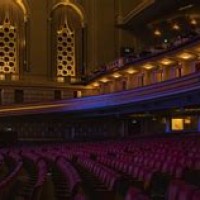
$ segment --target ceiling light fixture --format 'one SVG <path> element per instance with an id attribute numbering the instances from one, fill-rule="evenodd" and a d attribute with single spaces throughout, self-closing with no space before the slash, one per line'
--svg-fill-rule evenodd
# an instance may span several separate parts
<path id="1" fill-rule="evenodd" d="M 100 81 L 104 83 L 108 82 L 110 80 L 106 78 L 102 78 Z"/>
<path id="2" fill-rule="evenodd" d="M 190 53 L 186 52 L 183 53 L 178 56 L 178 57 L 185 60 L 188 60 L 194 57 L 194 55 Z"/>
<path id="3" fill-rule="evenodd" d="M 97 82 L 94 82 L 93 85 L 95 87 L 97 87 L 101 85 Z"/>
<path id="4" fill-rule="evenodd" d="M 172 26 L 173 30 L 180 30 L 180 26 L 177 24 L 175 24 Z"/>
<path id="5" fill-rule="evenodd" d="M 191 19 L 190 23 L 193 25 L 197 25 L 197 23 L 196 19 Z"/>
<path id="6" fill-rule="evenodd" d="M 112 77 L 117 78 L 121 77 L 122 75 L 118 73 L 114 73 L 113 75 L 112 73 Z"/>
<path id="7" fill-rule="evenodd" d="M 155 65 L 150 64 L 146 64 L 142 66 L 143 68 L 149 70 L 155 67 L 153 66 Z"/>
<path id="8" fill-rule="evenodd" d="M 159 62 L 163 65 L 171 65 L 173 62 L 174 61 L 168 58 L 165 58 L 163 59 Z"/>
<path id="9" fill-rule="evenodd" d="M 137 71 L 134 69 L 130 68 L 126 70 L 127 73 L 132 74 L 136 73 Z"/>
<path id="10" fill-rule="evenodd" d="M 161 36 L 161 34 L 160 30 L 156 29 L 154 32 L 154 35 L 159 36 Z"/>

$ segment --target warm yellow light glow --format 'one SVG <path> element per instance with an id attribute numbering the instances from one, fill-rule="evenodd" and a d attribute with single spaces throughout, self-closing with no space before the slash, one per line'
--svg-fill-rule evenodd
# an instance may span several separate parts
<path id="1" fill-rule="evenodd" d="M 187 118 L 184 120 L 185 124 L 191 124 L 191 119 L 189 118 Z"/>
<path id="2" fill-rule="evenodd" d="M 61 82 L 60 83 L 64 82 L 64 77 L 57 77 L 57 82 Z"/>
<path id="3" fill-rule="evenodd" d="M 171 27 L 175 30 L 179 30 L 180 28 L 181 27 L 177 24 L 175 24 Z"/>
<path id="4" fill-rule="evenodd" d="M 57 104 L 59 105 L 53 104 L 48 104 L 46 105 L 33 105 L 20 107 L 12 108 L 4 108 L 0 109 L 0 113 L 3 113 L 15 111 L 24 111 L 28 110 L 26 111 L 31 110 L 42 109 L 57 108 L 64 107 L 67 105 L 65 104 Z"/>
<path id="5" fill-rule="evenodd" d="M 100 81 L 104 83 L 108 82 L 110 80 L 107 78 L 102 78 Z"/>
<path id="6" fill-rule="evenodd" d="M 191 19 L 190 23 L 193 25 L 197 25 L 197 23 L 196 19 Z"/>
<path id="7" fill-rule="evenodd" d="M 188 60 L 194 57 L 194 54 L 188 53 L 189 52 L 185 52 L 181 54 L 177 57 L 180 57 L 181 59 Z"/>
<path id="8" fill-rule="evenodd" d="M 82 97 L 82 91 L 77 91 L 77 96 L 78 98 Z"/>
<path id="9" fill-rule="evenodd" d="M 150 64 L 146 64 L 142 66 L 143 68 L 149 70 L 155 67 L 154 65 Z"/>
<path id="10" fill-rule="evenodd" d="M 0 80 L 5 80 L 5 74 L 0 74 Z"/>
<path id="11" fill-rule="evenodd" d="M 11 80 L 15 81 L 19 80 L 19 76 L 17 75 L 12 75 L 11 78 Z"/>
<path id="12" fill-rule="evenodd" d="M 130 68 L 131 69 L 127 69 L 126 72 L 130 74 L 133 74 L 137 72 L 137 70 Z"/>
<path id="13" fill-rule="evenodd" d="M 200 47 L 199 46 L 194 49 L 194 50 L 199 53 L 200 53 Z"/>
<path id="14" fill-rule="evenodd" d="M 28 13 L 23 1 L 24 0 L 15 0 L 16 2 L 21 8 L 24 14 L 24 19 L 26 22 L 27 18 Z"/>
<path id="15" fill-rule="evenodd" d="M 117 78 L 121 77 L 122 75 L 118 73 L 114 73 L 113 75 L 112 73 L 112 77 Z"/>
<path id="16" fill-rule="evenodd" d="M 99 87 L 101 85 L 97 82 L 94 82 L 93 85 L 95 87 Z"/>
<path id="17" fill-rule="evenodd" d="M 176 131 L 180 131 L 184 129 L 184 126 L 183 119 L 172 119 L 172 130 Z"/>
<path id="18" fill-rule="evenodd" d="M 154 32 L 154 35 L 159 36 L 161 36 L 161 34 L 160 30 L 156 29 Z"/>
<path id="19" fill-rule="evenodd" d="M 163 65 L 171 65 L 174 61 L 168 58 L 165 58 L 163 59 L 159 62 Z"/>

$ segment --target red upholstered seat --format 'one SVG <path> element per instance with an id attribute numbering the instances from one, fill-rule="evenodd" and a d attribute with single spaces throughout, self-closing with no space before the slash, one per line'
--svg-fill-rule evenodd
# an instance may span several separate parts
<path id="1" fill-rule="evenodd" d="M 142 193 L 139 189 L 134 187 L 130 187 L 125 197 L 125 200 L 149 200 L 149 199 L 146 195 L 142 194 Z"/>
<path id="2" fill-rule="evenodd" d="M 177 200 L 179 192 L 179 188 L 184 185 L 185 185 L 185 182 L 180 180 L 175 180 L 171 181 L 169 188 L 168 195 L 168 200 Z"/>
<path id="3" fill-rule="evenodd" d="M 193 200 L 200 200 L 200 190 L 196 190 L 193 194 L 192 199 Z"/>
<path id="4" fill-rule="evenodd" d="M 138 196 L 136 195 L 140 194 L 140 190 L 137 188 L 132 187 L 130 188 L 129 189 L 126 195 L 125 200 L 133 200 Z"/>
<path id="5" fill-rule="evenodd" d="M 186 185 L 181 185 L 179 189 L 178 196 L 178 200 L 191 200 L 191 196 L 192 197 L 194 193 L 197 188 L 197 187 L 190 185 L 184 184 Z"/>

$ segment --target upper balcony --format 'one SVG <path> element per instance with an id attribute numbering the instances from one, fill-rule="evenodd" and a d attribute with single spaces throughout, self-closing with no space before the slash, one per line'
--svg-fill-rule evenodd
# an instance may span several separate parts
<path id="1" fill-rule="evenodd" d="M 120 91 L 133 89 L 163 82 L 173 79 L 177 79 L 196 72 L 199 71 L 200 61 L 200 37 L 199 33 L 195 33 L 190 36 L 186 37 L 178 38 L 172 45 L 163 47 L 159 47 L 155 48 L 150 51 L 143 52 L 143 54 L 139 56 L 122 57 L 104 66 L 90 76 L 87 84 L 92 87 L 97 89 L 99 92 L 99 94 L 107 94 Z"/>
<path id="2" fill-rule="evenodd" d="M 147 112 L 166 109 L 181 109 L 189 106 L 195 107 L 200 104 L 200 50 L 200 34 L 197 32 L 185 37 L 178 38 L 171 46 L 156 49 L 152 52 L 148 52 L 144 55 L 139 57 L 128 57 L 120 58 L 113 62 L 105 66 L 105 68 L 92 76 L 90 78 L 87 83 L 87 87 L 98 92 L 96 95 L 86 97 L 67 100 L 53 101 L 42 103 L 38 103 L 8 106 L 2 106 L 0 112 L 0 116 L 6 116 L 19 115 L 60 113 L 69 114 L 69 116 L 93 116 L 127 114 L 142 112 Z"/>

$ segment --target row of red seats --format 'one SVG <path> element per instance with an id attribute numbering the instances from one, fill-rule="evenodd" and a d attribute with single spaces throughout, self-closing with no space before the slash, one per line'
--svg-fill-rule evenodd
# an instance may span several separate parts
<path id="1" fill-rule="evenodd" d="M 80 186 L 78 185 L 80 185 L 82 181 L 78 173 L 72 165 L 67 161 L 63 158 L 60 157 L 57 161 L 56 164 L 58 168 L 61 172 L 67 181 L 69 185 L 70 192 L 73 193 L 75 192 L 73 191 L 78 189 L 76 188 Z"/>
<path id="2" fill-rule="evenodd" d="M 19 157 L 13 153 L 14 154 L 5 155 L 1 155 L 1 165 L 0 167 L 6 167 L 2 165 L 5 165 L 4 158 L 5 157 L 12 160 L 12 164 L 13 164 L 12 169 L 13 170 L 3 178 L 0 182 L 0 199 L 6 199 L 8 196 L 10 192 L 9 189 L 11 188 L 15 181 L 17 176 L 19 175 L 21 171 L 23 166 L 23 162 L 20 160 L 19 161 Z"/>
<path id="3" fill-rule="evenodd" d="M 115 185 L 118 180 L 120 180 L 121 176 L 113 170 L 107 167 L 89 159 L 85 158 L 79 158 L 78 161 L 79 164 L 87 169 L 97 177 L 101 182 L 105 184 L 108 190 L 113 190 Z"/>
<path id="4" fill-rule="evenodd" d="M 170 200 L 200 200 L 200 188 L 197 187 L 193 185 L 190 185 L 185 182 L 181 180 L 176 179 L 176 180 L 171 181 L 169 188 L 168 195 L 167 199 Z"/>

